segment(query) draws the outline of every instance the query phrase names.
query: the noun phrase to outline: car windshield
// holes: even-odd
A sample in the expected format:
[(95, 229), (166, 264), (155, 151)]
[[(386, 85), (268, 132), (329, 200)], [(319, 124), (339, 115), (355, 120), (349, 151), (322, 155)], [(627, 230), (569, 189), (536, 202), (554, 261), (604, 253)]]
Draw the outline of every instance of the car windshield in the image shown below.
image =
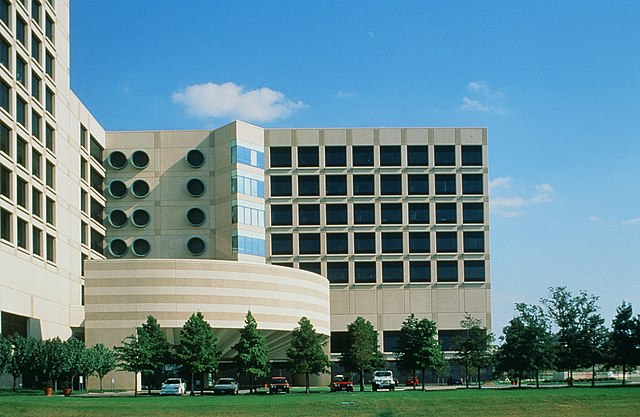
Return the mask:
[(287, 379), (283, 377), (276, 377), (272, 378), (272, 383), (287, 383)]
[(345, 381), (345, 378), (342, 376), (336, 376), (334, 379), (335, 382), (341, 382)]
[(181, 383), (181, 380), (177, 379), (167, 379), (165, 382), (165, 384), (177, 384)]
[(392, 375), (391, 371), (376, 371), (374, 375), (378, 377), (388, 377), (392, 376)]
[(222, 378), (218, 380), (218, 384), (231, 384), (235, 381), (233, 379), (229, 378)]

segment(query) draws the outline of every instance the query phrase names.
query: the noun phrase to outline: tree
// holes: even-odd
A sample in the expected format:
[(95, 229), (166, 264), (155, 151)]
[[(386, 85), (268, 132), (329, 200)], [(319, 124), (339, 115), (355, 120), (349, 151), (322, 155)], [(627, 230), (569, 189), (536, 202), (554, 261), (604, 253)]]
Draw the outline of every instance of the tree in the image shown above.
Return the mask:
[(357, 317), (354, 321), (347, 326), (347, 348), (341, 355), (339, 360), (342, 366), (348, 371), (358, 373), (360, 377), (360, 391), (364, 391), (364, 372), (383, 366), (385, 362), (383, 354), (380, 352), (378, 342), (378, 333), (370, 322), (362, 317)]
[(401, 368), (405, 369), (411, 372), (415, 379), (416, 370), (421, 370), (422, 390), (425, 391), (425, 373), (426, 369), (434, 370), (440, 366), (443, 359), (442, 351), (437, 338), (437, 329), (434, 322), (425, 318), (418, 320), (413, 313), (402, 324), (395, 354)]
[(25, 337), (15, 334), (7, 338), (11, 346), (11, 355), (7, 364), (6, 367), (7, 372), (13, 376), (13, 391), (15, 391), (17, 378), (29, 371), (36, 370), (38, 366), (37, 362), (40, 351), (41, 341), (31, 337)]
[(488, 366), (491, 360), (490, 348), (493, 337), (488, 333), (486, 328), (481, 326), (481, 321), (467, 313), (464, 318), (460, 323), (463, 332), (461, 336), (457, 337), (454, 342), (455, 348), (457, 351), (455, 360), (465, 367), (466, 386), (469, 387), (469, 369), (474, 367), (477, 371), (477, 378), (478, 388), (481, 388), (480, 372), (482, 368)]
[[(194, 374), (211, 371), (217, 367), (221, 353), (217, 347), (217, 340), (210, 325), (204, 318), (203, 314), (199, 312), (190, 317), (185, 323), (180, 333), (180, 343), (177, 347), (177, 356), (181, 364), (191, 372), (191, 395), (194, 395)], [(201, 394), (204, 389), (204, 376), (201, 388)]]
[(584, 365), (586, 366), (590, 366), (592, 370), (591, 377), (591, 386), (595, 387), (596, 371), (596, 364), (600, 364), (606, 362), (606, 346), (609, 334), (607, 329), (604, 325), (604, 319), (600, 314), (594, 313), (588, 317), (586, 322), (584, 325), (584, 338), (583, 345), (586, 351)]
[(151, 353), (144, 350), (144, 346), (140, 343), (137, 333), (128, 336), (122, 341), (120, 346), (115, 346), (114, 349), (118, 365), (122, 370), (134, 373), (134, 396), (137, 396), (138, 386), (137, 374), (144, 370), (149, 369), (149, 364), (151, 361)]
[(93, 372), (99, 377), (100, 383), (100, 390), (103, 391), (103, 380), (104, 376), (116, 368), (116, 356), (114, 352), (101, 343), (99, 343), (89, 348), (89, 355), (92, 359), (93, 365)]
[(64, 342), (64, 356), (65, 360), (64, 371), (62, 375), (64, 379), (63, 383), (65, 388), (72, 388), (72, 383), (76, 376), (83, 374), (83, 369), (82, 369), (86, 354), (86, 346), (82, 341), (72, 336)]
[(573, 386), (573, 371), (579, 367), (592, 365), (592, 354), (595, 350), (594, 346), (593, 329), (597, 321), (595, 318), (598, 308), (596, 304), (598, 297), (588, 294), (582, 290), (576, 297), (565, 287), (549, 288), (551, 294), (550, 298), (541, 300), (546, 309), (546, 313), (553, 321), (557, 329), (556, 336), (556, 366), (561, 369), (567, 369), (569, 374), (568, 381), (569, 386)]
[[(169, 349), (169, 345), (161, 328), (154, 316), (148, 314), (146, 323), (143, 323), (142, 326), (137, 328), (138, 338), (144, 349), (150, 353), (150, 359), (149, 366), (141, 371), (142, 373), (151, 376), (156, 372), (157, 368), (163, 365), (168, 357)], [(151, 383), (147, 384), (149, 394), (151, 394)]]
[(8, 338), (0, 336), (0, 374), (3, 374), (5, 370), (8, 366), (10, 359), (12, 348), (11, 344)]
[(529, 305), (522, 303), (517, 303), (516, 308), (519, 314), (510, 321), (508, 326), (504, 327), (501, 339), (503, 343), (498, 349), (496, 356), (498, 370), (504, 372), (514, 372), (518, 377), (520, 387), (524, 372), (535, 372), (536, 387), (539, 387), (539, 371), (553, 367), (554, 355), (553, 337), (543, 311), (539, 306)]
[(292, 372), (305, 374), (305, 392), (309, 394), (309, 376), (312, 374), (317, 375), (321, 373), (328, 373), (327, 367), (330, 367), (330, 362), (325, 351), (326, 342), (321, 334), (318, 334), (312, 324), (306, 317), (302, 317), (298, 322), (299, 326), (292, 331), (291, 344), (286, 353), (290, 363)]
[(612, 322), (612, 330), (609, 336), (609, 341), (608, 345), (609, 351), (609, 363), (612, 365), (618, 365), (622, 367), (623, 378), (622, 382), (623, 386), (626, 385), (626, 371), (640, 365), (640, 339), (638, 339), (640, 332), (640, 316), (634, 319), (632, 305), (625, 302), (616, 309), (616, 315)]
[(43, 379), (44, 385), (50, 387), (52, 383), (57, 391), (57, 384), (60, 378), (65, 376), (69, 372), (70, 364), (68, 358), (68, 349), (64, 342), (58, 337), (46, 340), (41, 344), (40, 353), (38, 357), (38, 370)]
[(251, 312), (252, 311), (248, 311), (245, 318), (245, 327), (240, 330), (240, 340), (232, 347), (238, 354), (233, 358), (239, 374), (245, 374), (249, 376), (251, 382), (250, 389), (250, 393), (256, 393), (256, 382), (257, 378), (267, 376), (270, 370), (266, 340), (258, 329), (256, 321)]

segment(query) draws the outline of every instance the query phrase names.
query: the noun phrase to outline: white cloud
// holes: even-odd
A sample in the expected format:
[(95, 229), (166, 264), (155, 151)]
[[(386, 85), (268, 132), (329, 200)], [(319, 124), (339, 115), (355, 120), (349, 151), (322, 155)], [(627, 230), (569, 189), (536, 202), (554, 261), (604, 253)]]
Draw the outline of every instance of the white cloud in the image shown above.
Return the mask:
[(637, 218), (630, 219), (623, 222), (623, 224), (627, 225), (631, 225), (640, 224), (640, 217), (635, 217)]
[(509, 188), (511, 184), (511, 178), (509, 177), (499, 177), (489, 181), (489, 190), (491, 191), (495, 189), (502, 188)]
[(189, 115), (201, 118), (226, 118), (241, 119), (249, 121), (265, 122), (288, 117), (306, 106), (302, 101), (294, 101), (286, 97), (283, 93), (264, 87), (253, 90), (246, 90), (244, 86), (238, 85), (232, 82), (217, 84), (209, 82), (209, 83), (191, 85), (178, 92), (173, 93), (172, 98), (174, 102), (182, 104)]
[(354, 97), (358, 95), (356, 92), (352, 91), (348, 91), (338, 90), (335, 96), (337, 98), (350, 98)]
[(490, 106), (478, 100), (469, 99), (466, 95), (463, 99), (463, 103), (461, 107), (462, 110), (473, 111), (478, 111), (488, 113), (492, 111)]
[(552, 194), (554, 190), (550, 184), (540, 184), (535, 187), (537, 194), (533, 196), (530, 200), (534, 203), (544, 203), (552, 201)]
[(491, 89), (486, 81), (472, 81), (466, 86), (471, 95), (462, 97), (462, 105), (460, 106), (460, 110), (469, 111), (476, 111), (486, 113), (503, 114), (507, 111), (498, 104), (503, 97), (503, 93), (499, 91), (494, 91)]
[(491, 193), (490, 202), (493, 214), (510, 218), (519, 217), (525, 214), (528, 207), (539, 204), (552, 202), (554, 190), (553, 185), (546, 183), (537, 185), (529, 190), (522, 190), (513, 195), (513, 191), (510, 192), (512, 181), (511, 177), (499, 177), (489, 181), (489, 186)]
[(590, 215), (589, 220), (593, 222), (597, 222), (600, 221), (600, 218), (596, 216), (591, 216)]
[(517, 196), (513, 197), (502, 197), (494, 198), (490, 200), (491, 206), (495, 208), (510, 207), (520, 207), (526, 204), (526, 200), (523, 197)]

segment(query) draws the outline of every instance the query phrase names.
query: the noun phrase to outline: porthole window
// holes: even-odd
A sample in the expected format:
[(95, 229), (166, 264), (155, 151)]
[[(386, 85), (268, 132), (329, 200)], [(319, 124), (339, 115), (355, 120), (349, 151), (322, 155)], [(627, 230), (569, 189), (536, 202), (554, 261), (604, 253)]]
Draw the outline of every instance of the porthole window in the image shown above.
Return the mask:
[(127, 158), (123, 152), (119, 151), (114, 151), (109, 154), (108, 161), (111, 167), (115, 169), (123, 169), (127, 164), (128, 163)]
[(146, 197), (149, 193), (150, 188), (147, 182), (143, 180), (135, 180), (131, 187), (132, 191), (132, 193), (138, 198), (142, 198)]
[(187, 219), (189, 223), (193, 226), (200, 226), (205, 222), (206, 218), (206, 216), (203, 210), (199, 208), (192, 208), (188, 210), (187, 215)]
[(128, 220), (126, 214), (123, 210), (117, 209), (114, 210), (112, 210), (109, 214), (109, 221), (112, 226), (118, 228), (122, 227), (126, 225)]
[(198, 168), (204, 165), (205, 160), (205, 156), (204, 155), (201, 151), (196, 149), (192, 149), (187, 153), (186, 160), (189, 166), (193, 168)]
[(115, 257), (120, 257), (124, 256), (127, 252), (128, 251), (128, 247), (125, 241), (121, 239), (114, 239), (110, 241), (109, 246), (109, 250), (111, 254)]
[(139, 150), (133, 153), (131, 157), (131, 161), (134, 166), (139, 169), (143, 169), (147, 167), (149, 163), (149, 157), (147, 153), (143, 151)]
[(112, 197), (117, 198), (123, 198), (127, 193), (127, 189), (126, 185), (123, 181), (117, 180), (113, 180), (109, 185), (109, 192)]
[(144, 227), (148, 225), (150, 220), (150, 215), (146, 210), (142, 209), (137, 209), (133, 212), (132, 217), (132, 222), (135, 226), (140, 227)]
[(200, 180), (195, 178), (188, 180), (186, 187), (189, 194), (194, 197), (199, 197), (203, 195), (205, 191), (205, 187), (204, 183)]
[(198, 237), (193, 237), (189, 239), (187, 243), (187, 247), (190, 253), (195, 256), (198, 256), (204, 253), (206, 249), (206, 245), (203, 239), (202, 239)]
[(148, 255), (150, 251), (150, 245), (149, 243), (146, 239), (140, 238), (134, 240), (132, 246), (132, 250), (135, 255), (139, 257), (143, 257)]

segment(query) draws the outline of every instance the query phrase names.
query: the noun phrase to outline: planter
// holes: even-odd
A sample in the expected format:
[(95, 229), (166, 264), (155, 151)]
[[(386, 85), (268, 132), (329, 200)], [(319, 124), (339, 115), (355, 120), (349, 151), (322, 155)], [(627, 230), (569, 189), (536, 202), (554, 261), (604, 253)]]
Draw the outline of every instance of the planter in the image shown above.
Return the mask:
[(65, 397), (69, 397), (71, 395), (72, 389), (70, 388), (64, 388), (63, 391)]
[(47, 396), (52, 396), (52, 394), (53, 388), (49, 387), (45, 387), (47, 388), (44, 388), (44, 395)]

